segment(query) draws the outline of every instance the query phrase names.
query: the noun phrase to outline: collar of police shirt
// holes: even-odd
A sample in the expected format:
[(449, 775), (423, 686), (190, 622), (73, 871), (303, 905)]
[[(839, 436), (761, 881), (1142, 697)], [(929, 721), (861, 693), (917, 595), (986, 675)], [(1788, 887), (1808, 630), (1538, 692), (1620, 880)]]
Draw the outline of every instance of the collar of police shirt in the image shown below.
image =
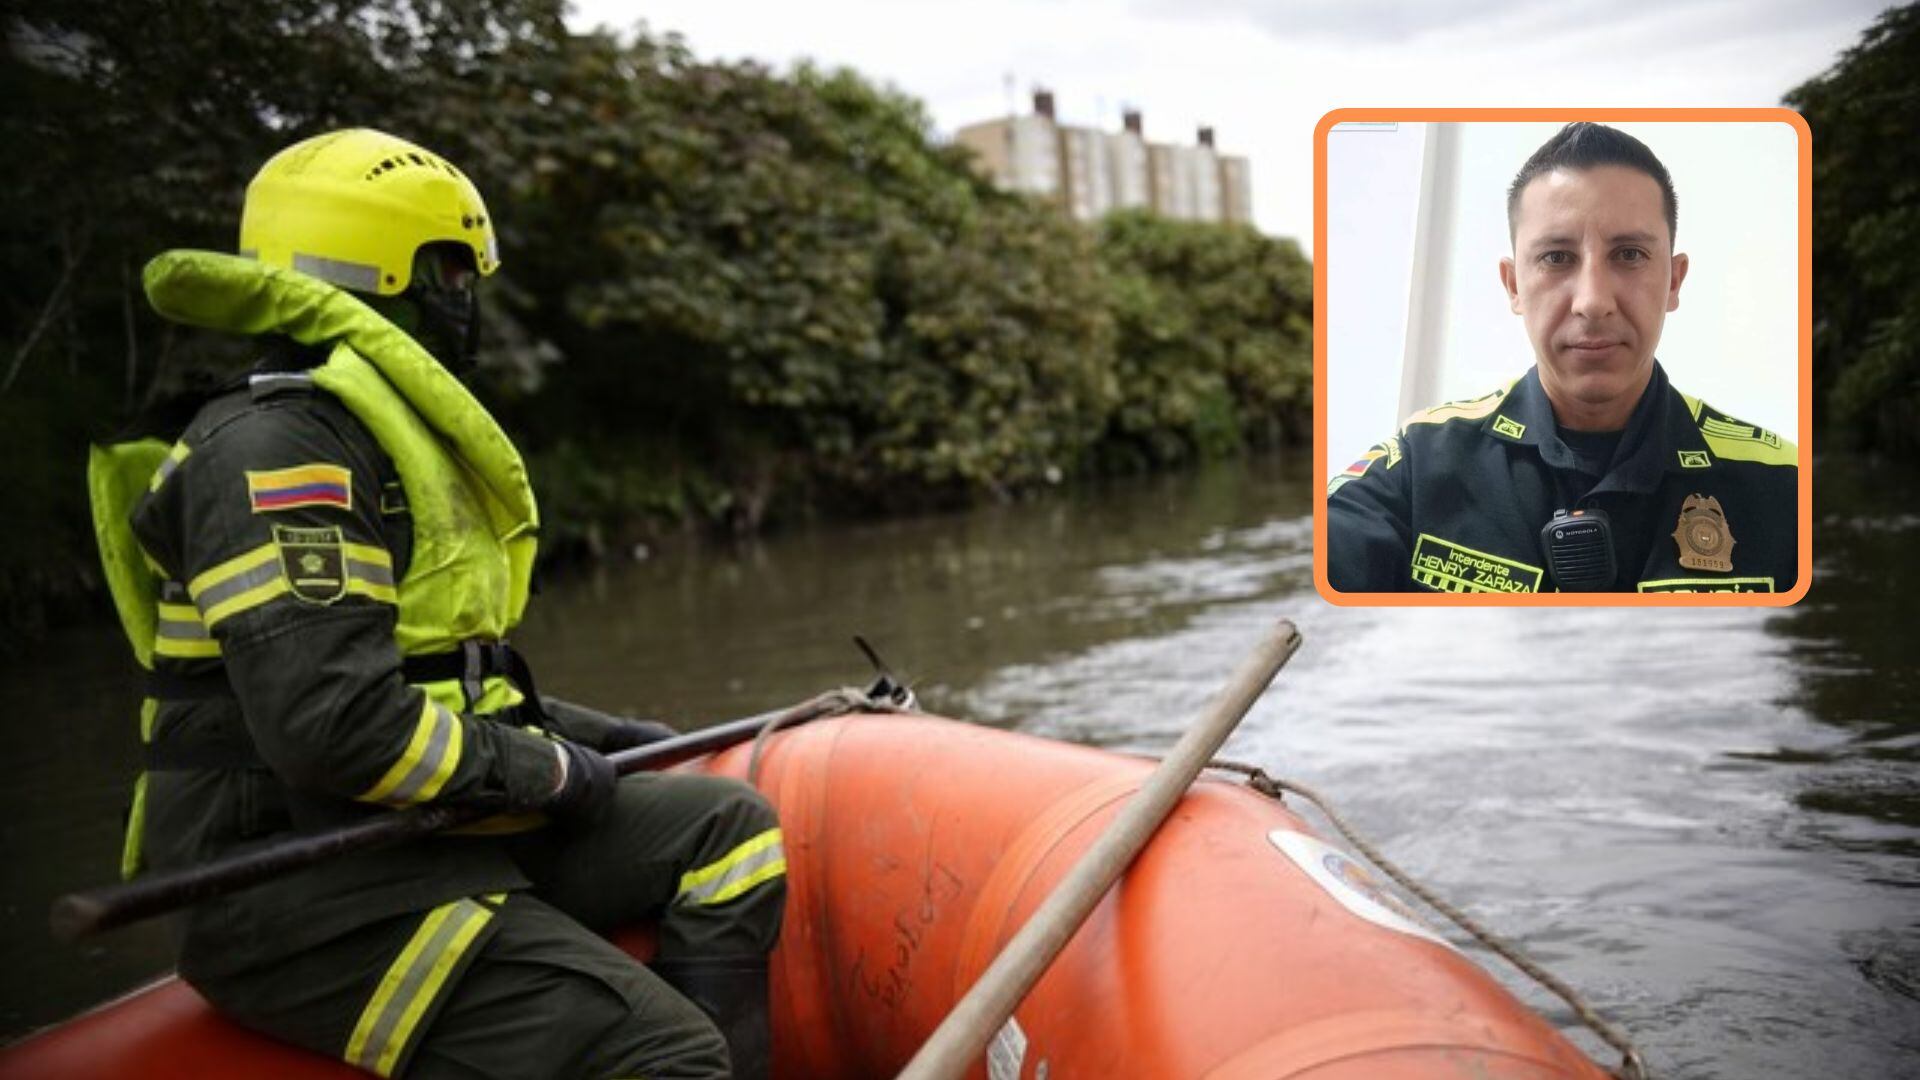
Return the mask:
[[(1644, 494), (1657, 490), (1667, 472), (1682, 472), (1679, 452), (1696, 451), (1705, 454), (1709, 449), (1684, 397), (1672, 387), (1661, 364), (1655, 360), (1653, 373), (1623, 432), (1609, 468), (1588, 495), (1621, 492)], [(1537, 368), (1532, 368), (1510, 388), (1499, 407), (1480, 423), (1488, 437), (1534, 447), (1549, 467), (1577, 471), (1581, 468), (1572, 449), (1560, 438), (1550, 403), (1540, 382)], [(1502, 416), (1512, 423), (1500, 424)]]

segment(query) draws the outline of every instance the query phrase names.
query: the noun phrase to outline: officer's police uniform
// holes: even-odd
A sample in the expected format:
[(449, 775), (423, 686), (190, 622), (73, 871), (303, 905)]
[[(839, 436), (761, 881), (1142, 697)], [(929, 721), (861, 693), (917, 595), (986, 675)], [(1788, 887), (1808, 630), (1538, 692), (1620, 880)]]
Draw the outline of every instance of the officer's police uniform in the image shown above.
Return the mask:
[(1612, 523), (1616, 572), (1611, 590), (1647, 592), (1787, 592), (1798, 582), (1797, 454), (1793, 444), (1674, 390), (1658, 362), (1609, 460), (1584, 462), (1558, 430), (1535, 368), (1500, 392), (1424, 410), (1330, 481), (1327, 511), (1328, 583), (1339, 592), (1414, 591), (1534, 593), (1556, 590), (1540, 534), (1557, 511), (1603, 510)]
[(90, 470), (95, 516), (116, 607), (151, 680), (140, 723), (148, 754), (124, 869), (171, 868), (421, 804), (477, 805), (506, 812), (481, 824), (491, 836), (442, 836), (328, 862), (197, 906), (185, 918), (180, 972), (224, 1011), (245, 1023), (382, 1075), (724, 1077), (726, 1045), (696, 1007), (594, 933), (639, 918), (659, 918), (661, 957), (764, 958), (780, 927), (785, 865), (771, 808), (747, 786), (716, 778), (654, 775), (621, 780), (606, 819), (589, 828), (557, 828), (539, 814), (559, 776), (553, 738), (598, 742), (591, 724), (537, 708), (524, 673), (500, 643), (526, 602), (538, 516), (520, 455), (470, 394), (417, 344), (352, 296), (312, 277), (230, 256), (176, 251), (147, 268), (147, 292), (163, 315), (195, 325), (292, 339), (290, 370), (264, 370), (205, 405), (176, 440), (145, 439), (97, 449)]

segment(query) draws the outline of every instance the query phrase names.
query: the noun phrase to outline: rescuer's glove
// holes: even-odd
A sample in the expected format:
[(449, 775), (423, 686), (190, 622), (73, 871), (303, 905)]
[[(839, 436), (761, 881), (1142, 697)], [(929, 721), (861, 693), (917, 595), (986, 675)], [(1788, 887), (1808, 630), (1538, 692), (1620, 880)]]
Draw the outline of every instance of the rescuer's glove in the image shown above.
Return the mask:
[(611, 805), (618, 779), (613, 765), (604, 755), (581, 745), (566, 741), (555, 741), (559, 775), (554, 790), (542, 808), (555, 819), (575, 824), (592, 824), (604, 817)]

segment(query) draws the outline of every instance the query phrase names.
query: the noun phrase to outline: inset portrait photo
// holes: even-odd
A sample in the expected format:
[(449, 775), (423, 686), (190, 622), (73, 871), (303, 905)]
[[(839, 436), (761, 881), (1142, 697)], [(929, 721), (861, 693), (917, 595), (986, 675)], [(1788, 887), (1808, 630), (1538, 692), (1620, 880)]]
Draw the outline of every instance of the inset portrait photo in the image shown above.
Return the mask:
[(1792, 604), (1810, 585), (1809, 133), (1803, 120), (1787, 109), (1643, 110), (1338, 110), (1316, 131), (1316, 458), (1326, 490), (1316, 506), (1315, 582), (1326, 599), (1341, 604)]

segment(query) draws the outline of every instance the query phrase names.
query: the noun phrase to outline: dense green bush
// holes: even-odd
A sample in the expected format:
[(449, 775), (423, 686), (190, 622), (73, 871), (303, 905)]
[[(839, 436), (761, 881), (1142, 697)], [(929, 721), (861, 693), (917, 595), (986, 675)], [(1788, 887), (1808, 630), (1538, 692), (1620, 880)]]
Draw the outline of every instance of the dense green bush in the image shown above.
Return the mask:
[(1128, 468), (1231, 454), (1248, 445), (1304, 440), (1310, 432), (1312, 389), (1312, 270), (1294, 242), (1272, 240), (1251, 229), (1168, 221), (1140, 211), (1107, 216), (1099, 230), (1099, 252), (1107, 273), (1107, 301), (1118, 330), (1115, 364), (1121, 392), (1103, 447), (1105, 459)]
[[(702, 65), (671, 41), (575, 38), (568, 71), (540, 83), (524, 129), (502, 137), (529, 140), (534, 167), (512, 183), (516, 202), (504, 212), (528, 247), (507, 252), (509, 274), (531, 284), (517, 319), (556, 344), (564, 359), (514, 417), (532, 440), (628, 418), (620, 437), (637, 445), (663, 437), (715, 464), (729, 487), (823, 485), (864, 497), (910, 484), (934, 495), (1024, 483), (1051, 470), (1071, 471), (1100, 432), (1111, 397), (1110, 336), (1089, 239), (1045, 207), (989, 192), (954, 154), (932, 144), (921, 106), (844, 72), (776, 76), (754, 65)], [(593, 139), (575, 139), (582, 114), (596, 117)]]

